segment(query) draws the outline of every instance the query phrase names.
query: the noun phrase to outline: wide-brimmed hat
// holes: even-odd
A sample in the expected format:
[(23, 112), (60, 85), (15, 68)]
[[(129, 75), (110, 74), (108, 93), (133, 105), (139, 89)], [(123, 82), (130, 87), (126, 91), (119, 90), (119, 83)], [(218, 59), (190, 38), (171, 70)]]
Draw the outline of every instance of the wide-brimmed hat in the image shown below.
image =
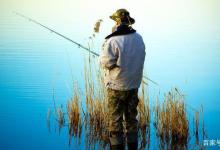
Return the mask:
[(119, 9), (109, 17), (111, 18), (111, 19), (117, 22), (126, 23), (126, 24), (130, 24), (130, 25), (135, 23), (135, 18), (134, 20), (131, 16), (130, 18), (130, 13), (125, 9)]

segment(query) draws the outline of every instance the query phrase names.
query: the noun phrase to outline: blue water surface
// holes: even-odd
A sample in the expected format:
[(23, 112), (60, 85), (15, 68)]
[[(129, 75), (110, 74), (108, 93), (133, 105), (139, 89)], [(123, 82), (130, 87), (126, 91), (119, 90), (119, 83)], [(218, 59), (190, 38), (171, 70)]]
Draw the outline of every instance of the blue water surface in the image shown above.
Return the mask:
[[(83, 92), (83, 79), (84, 59), (87, 53), (71, 43), (24, 19), (17, 17), (12, 12), (1, 18), (0, 25), (0, 150), (12, 150), (16, 149), (29, 150), (37, 150), (42, 149), (46, 150), (85, 149), (83, 137), (80, 145), (74, 139), (69, 147), (69, 140), (67, 128), (63, 128), (59, 134), (56, 124), (52, 120), (50, 132), (47, 126), (47, 116), (48, 108), (53, 108), (53, 90), (57, 106), (62, 104), (65, 108), (67, 101), (72, 97), (73, 83), (77, 81)], [(153, 105), (158, 95), (162, 98), (164, 93), (168, 91), (173, 87), (176, 86), (186, 94), (186, 101), (192, 107), (198, 109), (203, 104), (205, 125), (209, 140), (213, 139), (215, 140), (220, 139), (220, 120), (219, 116), (220, 112), (220, 84), (220, 51), (219, 53), (220, 45), (219, 39), (209, 37), (211, 36), (194, 38), (180, 42), (183, 39), (174, 38), (168, 39), (166, 42), (157, 40), (155, 36), (151, 38), (149, 35), (144, 35), (147, 49), (147, 54), (144, 73), (157, 82), (159, 86), (149, 82), (150, 100)], [(76, 30), (75, 33), (73, 32), (68, 36), (84, 44), (85, 35), (79, 37)], [(218, 149), (218, 147), (207, 147), (207, 149)], [(101, 45), (96, 51), (100, 52)]]

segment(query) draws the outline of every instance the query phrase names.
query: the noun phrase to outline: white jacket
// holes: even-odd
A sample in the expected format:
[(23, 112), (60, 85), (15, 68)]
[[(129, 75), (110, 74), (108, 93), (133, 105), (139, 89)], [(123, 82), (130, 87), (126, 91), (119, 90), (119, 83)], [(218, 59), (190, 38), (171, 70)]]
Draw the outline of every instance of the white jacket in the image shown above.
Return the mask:
[[(104, 70), (104, 78), (105, 86), (108, 88), (116, 90), (122, 90), (122, 91), (134, 89), (140, 87), (141, 82), (143, 74), (144, 63), (145, 57), (145, 45), (142, 38), (137, 32), (129, 34), (124, 35), (120, 35), (111, 37), (104, 42), (103, 47), (101, 54), (99, 58), (99, 62), (101, 66)], [(118, 66), (111, 69), (112, 66), (116, 66), (117, 65)]]

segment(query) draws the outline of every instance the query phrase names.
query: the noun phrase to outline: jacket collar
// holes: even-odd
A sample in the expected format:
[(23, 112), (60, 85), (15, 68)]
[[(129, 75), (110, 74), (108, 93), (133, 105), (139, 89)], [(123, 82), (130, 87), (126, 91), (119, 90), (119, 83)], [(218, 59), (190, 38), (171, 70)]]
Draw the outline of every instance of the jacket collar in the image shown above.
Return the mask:
[(133, 28), (126, 25), (119, 25), (121, 26), (117, 27), (117, 30), (111, 34), (106, 37), (105, 39), (108, 39), (114, 36), (125, 35), (129, 34), (134, 33), (137, 31), (133, 29)]

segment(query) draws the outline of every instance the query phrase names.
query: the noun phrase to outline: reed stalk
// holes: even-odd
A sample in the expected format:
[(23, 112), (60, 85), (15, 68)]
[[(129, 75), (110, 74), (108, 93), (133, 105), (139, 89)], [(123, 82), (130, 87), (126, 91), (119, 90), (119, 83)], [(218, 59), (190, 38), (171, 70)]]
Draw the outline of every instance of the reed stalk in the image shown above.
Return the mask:
[[(154, 125), (156, 129), (156, 133), (159, 138), (162, 149), (166, 145), (167, 149), (171, 148), (171, 149), (178, 145), (182, 148), (186, 148), (188, 140), (189, 140), (189, 122), (186, 111), (185, 103), (183, 97), (178, 94), (175, 90), (171, 90), (166, 96), (165, 94), (165, 100), (161, 103), (157, 100), (155, 108), (154, 107), (155, 113), (155, 117)], [(174, 145), (172, 144), (175, 143)]]

